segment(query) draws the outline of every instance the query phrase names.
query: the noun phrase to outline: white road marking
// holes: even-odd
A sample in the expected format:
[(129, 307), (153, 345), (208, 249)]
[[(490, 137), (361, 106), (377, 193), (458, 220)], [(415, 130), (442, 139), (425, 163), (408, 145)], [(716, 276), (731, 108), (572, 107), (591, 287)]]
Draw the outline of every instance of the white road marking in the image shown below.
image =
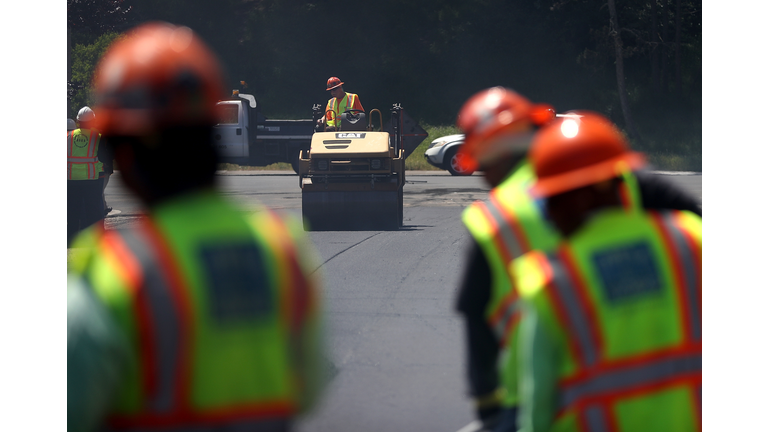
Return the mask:
[(462, 428), (458, 431), (456, 432), (478, 432), (482, 430), (482, 424), (479, 420), (474, 420)]

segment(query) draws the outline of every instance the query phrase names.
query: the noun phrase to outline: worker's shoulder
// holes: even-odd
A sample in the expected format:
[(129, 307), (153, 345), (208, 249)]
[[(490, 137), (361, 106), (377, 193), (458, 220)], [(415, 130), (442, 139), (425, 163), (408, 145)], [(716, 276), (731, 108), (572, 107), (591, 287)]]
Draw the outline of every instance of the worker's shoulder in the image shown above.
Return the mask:
[(67, 262), (68, 272), (79, 274), (84, 273), (97, 252), (97, 248), (102, 239), (108, 232), (97, 225), (93, 225), (79, 233), (72, 242), (67, 251)]
[(541, 251), (535, 250), (523, 255), (512, 261), (509, 269), (510, 273), (514, 280), (520, 296), (523, 298), (534, 298), (551, 280), (552, 276), (552, 272), (547, 270), (551, 264), (548, 259), (545, 253)]
[(253, 227), (260, 232), (269, 237), (277, 235), (281, 235), (294, 240), (304, 238), (306, 235), (304, 231), (302, 222), (294, 216), (289, 214), (278, 214), (275, 210), (262, 206), (254, 212), (250, 218), (250, 222)]

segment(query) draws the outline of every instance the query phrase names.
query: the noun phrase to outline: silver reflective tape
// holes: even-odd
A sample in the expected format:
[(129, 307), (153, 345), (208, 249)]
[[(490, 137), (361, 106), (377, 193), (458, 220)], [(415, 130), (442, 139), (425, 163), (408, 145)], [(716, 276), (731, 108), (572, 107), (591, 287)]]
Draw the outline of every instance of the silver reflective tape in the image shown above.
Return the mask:
[(589, 367), (595, 365), (598, 360), (598, 355), (596, 343), (591, 336), (589, 325), (589, 318), (586, 310), (583, 309), (577, 295), (575, 287), (570, 277), (565, 270), (564, 263), (553, 255), (548, 253), (548, 259), (552, 268), (553, 280), (552, 284), (558, 296), (562, 299), (562, 303), (568, 320), (566, 324), (571, 330), (576, 337), (576, 342), (581, 349), (584, 357), (585, 367)]
[(701, 274), (697, 272), (693, 254), (685, 239), (683, 232), (674, 223), (673, 213), (669, 212), (661, 215), (663, 222), (674, 242), (676, 250), (679, 255), (685, 279), (685, 287), (686, 299), (690, 315), (690, 325), (693, 339), (700, 342), (702, 338), (701, 315), (698, 302), (698, 281)]
[(488, 200), (483, 202), (489, 213), (495, 219), (502, 240), (511, 256), (511, 259), (515, 259), (523, 254), (523, 250), (518, 241), (502, 210), (497, 207), (493, 201)]
[(173, 408), (176, 371), (181, 340), (180, 319), (179, 313), (171, 296), (169, 286), (164, 273), (158, 264), (159, 260), (154, 250), (144, 239), (139, 237), (139, 233), (135, 230), (119, 230), (126, 244), (137, 259), (142, 269), (144, 277), (143, 284), (140, 288), (146, 296), (153, 331), (152, 340), (157, 368), (156, 375), (158, 382), (157, 392), (153, 395), (147, 395), (149, 399), (149, 406), (152, 412), (161, 413), (170, 412)]
[(605, 414), (603, 406), (589, 406), (585, 411), (585, 415), (589, 431), (590, 432), (608, 432), (608, 427), (605, 421)]
[(563, 387), (560, 392), (560, 407), (564, 409), (574, 404), (581, 399), (630, 390), (638, 386), (661, 382), (681, 376), (701, 371), (702, 358), (700, 353), (679, 357), (668, 358), (637, 366), (602, 373), (583, 382)]

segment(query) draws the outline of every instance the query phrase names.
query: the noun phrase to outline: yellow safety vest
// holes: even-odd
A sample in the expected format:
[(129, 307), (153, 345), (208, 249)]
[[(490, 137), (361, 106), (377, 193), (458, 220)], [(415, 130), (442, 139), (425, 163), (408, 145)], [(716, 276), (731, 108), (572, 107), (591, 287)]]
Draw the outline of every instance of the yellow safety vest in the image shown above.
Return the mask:
[[(90, 241), (96, 244), (93, 254), (79, 269), (97, 296), (108, 308), (132, 346), (134, 368), (130, 370), (107, 421), (111, 429), (183, 431), (196, 424), (195, 430), (216, 430), (224, 425), (250, 430), (292, 417), (300, 409), (299, 400), (305, 384), (296, 373), (304, 359), (299, 341), (307, 336), (304, 331), (317, 317), (317, 292), (313, 282), (300, 266), (294, 241), (299, 232), (266, 209), (256, 213), (250, 221), (213, 194), (200, 194), (157, 211), (140, 224), (129, 229), (90, 232)], [(189, 214), (214, 215), (207, 224), (189, 223)]]
[(84, 129), (77, 129), (67, 133), (67, 180), (97, 180), (99, 177), (99, 173), (103, 171), (103, 165), (97, 158), (101, 134), (94, 130)]
[[(337, 106), (337, 98), (330, 98), (326, 107), (326, 115), (327, 125), (338, 127), (341, 121), (339, 115), (349, 109), (351, 109), (355, 106), (355, 102), (358, 97), (358, 94), (346, 93)], [(333, 113), (327, 112), (332, 111)]]
[(487, 200), (475, 202), (462, 213), (463, 221), (484, 254), (491, 270), (491, 297), (486, 309), (486, 320), (493, 330), (502, 348), (502, 359), (499, 364), (501, 381), (506, 391), (504, 402), (505, 406), (515, 406), (518, 401), (518, 387), (517, 370), (518, 358), (516, 346), (520, 315), (517, 306), (518, 294), (511, 282), (507, 267), (512, 260), (533, 249), (549, 249), (556, 246), (558, 238), (556, 231), (543, 219), (539, 205), (529, 193), (528, 189), (536, 180), (535, 174), (529, 162), (525, 160), (513, 170), (512, 174), (498, 186), (491, 191)]
[(692, 213), (681, 211), (649, 212), (631, 212), (615, 209), (601, 212), (588, 221), (586, 226), (552, 252), (533, 251), (511, 264), (517, 287), (524, 302), (534, 309), (552, 340), (563, 349), (554, 373), (558, 378), (558, 413), (553, 422), (552, 431), (636, 431), (661, 430), (689, 431), (701, 430), (702, 354), (701, 269), (701, 219)]

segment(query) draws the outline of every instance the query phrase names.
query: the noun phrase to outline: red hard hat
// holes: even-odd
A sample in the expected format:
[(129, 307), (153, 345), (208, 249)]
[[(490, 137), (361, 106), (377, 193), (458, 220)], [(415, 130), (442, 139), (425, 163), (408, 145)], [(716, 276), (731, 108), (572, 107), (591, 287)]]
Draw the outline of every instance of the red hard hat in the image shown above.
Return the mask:
[(330, 77), (327, 81), (327, 91), (331, 90), (344, 84), (344, 82), (341, 82), (339, 78), (337, 77)]
[(610, 120), (599, 114), (591, 112), (575, 112), (559, 118), (539, 131), (534, 138), (528, 155), (538, 178), (532, 189), (533, 194), (544, 197), (552, 196), (571, 190), (598, 183), (618, 176), (622, 167), (633, 170), (645, 166), (645, 159), (642, 154), (630, 151), (628, 143), (623, 135)]
[(222, 76), (218, 59), (190, 28), (157, 22), (139, 26), (128, 35), (112, 45), (98, 65), (94, 81), (96, 104), (96, 129), (108, 135), (140, 136), (170, 126), (201, 125), (214, 125), (218, 121), (214, 105), (223, 95)]
[(525, 151), (529, 146), (535, 126), (546, 123), (554, 117), (554, 109), (547, 105), (534, 105), (528, 99), (509, 89), (501, 87), (495, 87), (481, 91), (471, 97), (461, 108), (456, 125), (465, 132), (464, 142), (460, 148), (460, 153), (466, 157), (458, 158), (466, 168), (472, 170), (495, 160), (500, 156), (517, 151)]

